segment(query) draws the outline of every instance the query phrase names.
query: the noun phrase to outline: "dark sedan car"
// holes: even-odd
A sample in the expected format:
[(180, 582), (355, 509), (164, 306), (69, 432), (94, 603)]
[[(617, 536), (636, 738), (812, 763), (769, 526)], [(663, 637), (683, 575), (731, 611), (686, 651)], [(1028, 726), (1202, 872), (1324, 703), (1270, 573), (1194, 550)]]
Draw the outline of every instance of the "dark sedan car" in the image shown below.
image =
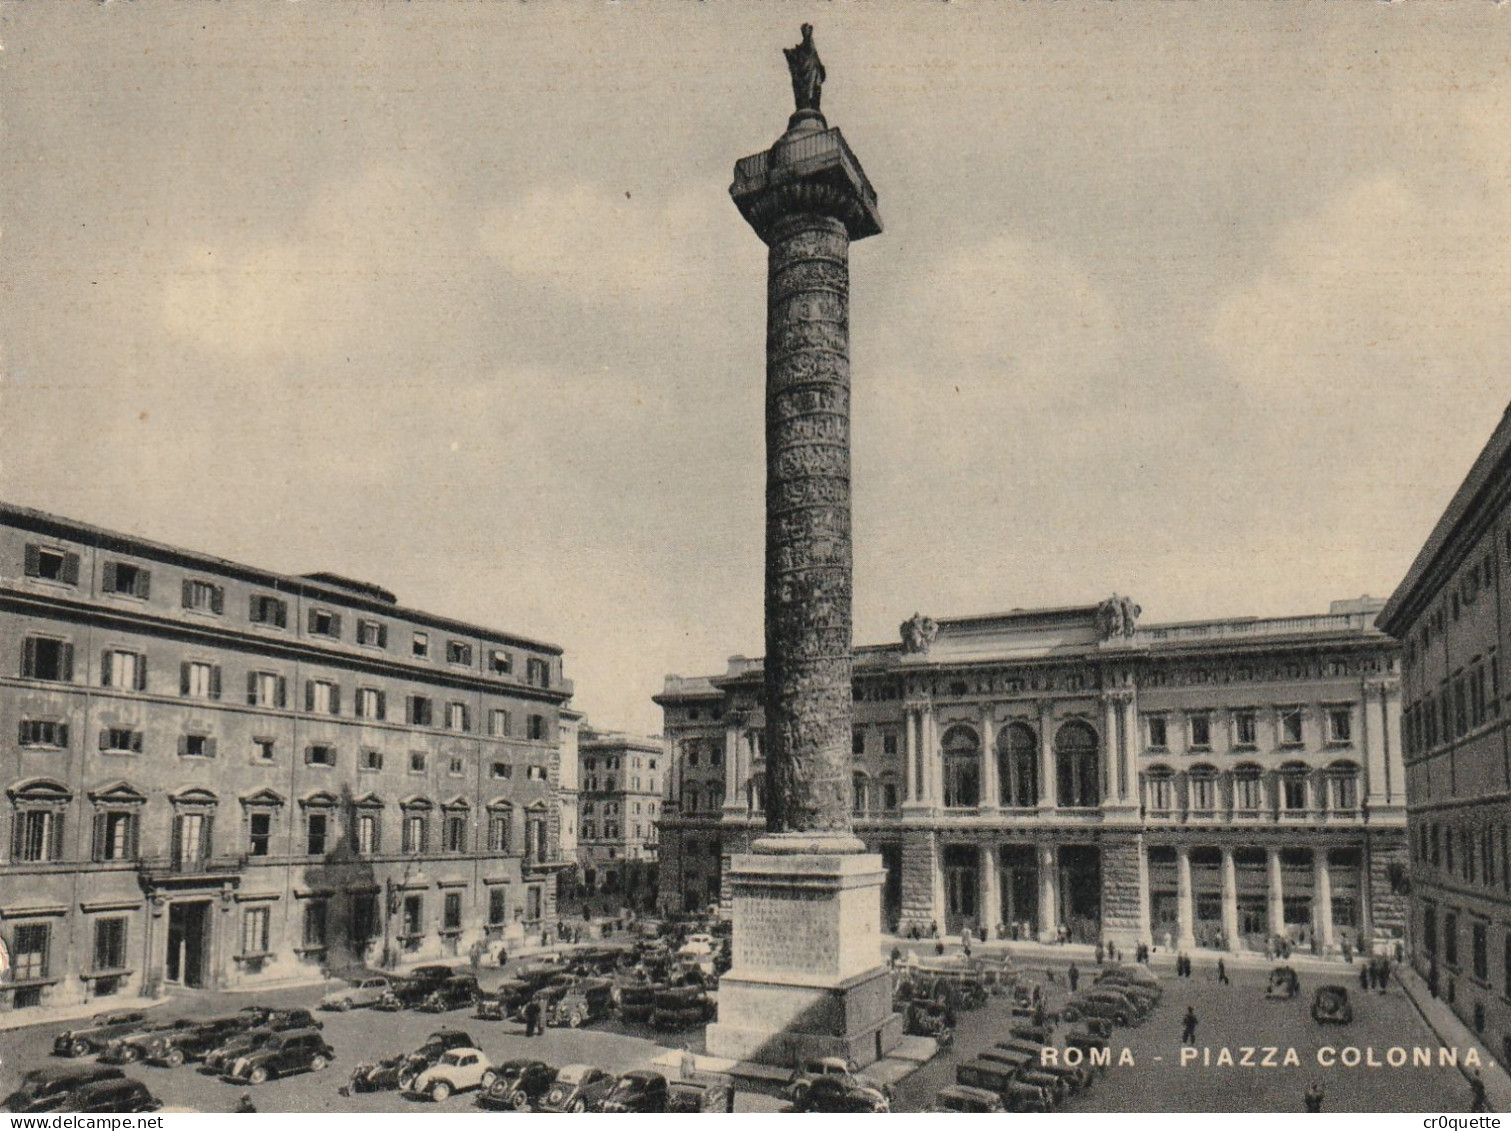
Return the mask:
[(363, 1092), (399, 1089), (405, 1081), (437, 1062), (444, 1053), (456, 1048), (477, 1048), (476, 1043), (468, 1033), (458, 1030), (442, 1030), (431, 1034), (421, 1046), (412, 1052), (384, 1059), (378, 1062), (358, 1064), (354, 1069), (349, 1084), (350, 1091)]
[(476, 1104), (486, 1109), (524, 1111), (530, 1110), (547, 1093), (557, 1077), (557, 1069), (543, 1062), (526, 1060), (511, 1060), (498, 1067), (496, 1079), (478, 1095)]
[(1347, 988), (1339, 985), (1325, 985), (1315, 990), (1311, 1011), (1312, 1019), (1319, 1023), (1348, 1024), (1353, 1021), (1354, 1015)]
[(112, 1038), (140, 1030), (148, 1022), (146, 1014), (140, 1011), (119, 1011), (99, 1014), (75, 1028), (61, 1032), (54, 1038), (53, 1055), (81, 1057), (91, 1053), (101, 1051)]
[(162, 1105), (141, 1082), (127, 1078), (94, 1081), (81, 1086), (69, 1093), (62, 1104), (53, 1110), (59, 1113), (143, 1113), (157, 1111)]
[(189, 1060), (200, 1060), (230, 1037), (245, 1030), (245, 1020), (241, 1015), (203, 1020), (188, 1027), (151, 1034), (142, 1042), (142, 1059), (150, 1063), (174, 1067), (179, 1066)]
[(594, 1066), (583, 1064), (563, 1066), (550, 1088), (537, 1105), (538, 1110), (545, 1112), (570, 1113), (597, 1112), (617, 1082), (614, 1076)]
[(17, 1089), (0, 1102), (0, 1110), (16, 1114), (51, 1112), (61, 1105), (71, 1092), (83, 1085), (103, 1080), (117, 1080), (125, 1078), (120, 1068), (96, 1065), (79, 1065), (42, 1068), (27, 1072), (22, 1078)]
[(268, 1028), (257, 1028), (234, 1033), (221, 1044), (207, 1053), (200, 1068), (200, 1072), (218, 1073), (245, 1053), (259, 1048), (273, 1036), (275, 1031)]
[(885, 1113), (890, 1111), (890, 1101), (880, 1089), (842, 1076), (825, 1076), (814, 1080), (793, 1105), (793, 1111), (811, 1113)]
[(600, 1111), (607, 1113), (658, 1113), (667, 1111), (668, 1097), (668, 1083), (666, 1077), (654, 1071), (639, 1069), (621, 1075), (601, 1105)]
[(430, 992), (416, 1007), (423, 1012), (444, 1012), (473, 1005), (477, 1001), (479, 994), (477, 979), (470, 975), (452, 976), (433, 988)]

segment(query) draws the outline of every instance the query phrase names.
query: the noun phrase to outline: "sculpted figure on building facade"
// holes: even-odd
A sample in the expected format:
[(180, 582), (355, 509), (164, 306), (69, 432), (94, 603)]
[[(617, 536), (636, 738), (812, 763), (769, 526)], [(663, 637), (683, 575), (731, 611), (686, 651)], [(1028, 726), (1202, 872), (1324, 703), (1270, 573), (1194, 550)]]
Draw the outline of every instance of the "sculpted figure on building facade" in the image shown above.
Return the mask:
[(900, 625), (900, 631), (905, 653), (910, 654), (927, 654), (939, 631), (937, 622), (916, 612), (911, 618)]
[(803, 23), (800, 28), (802, 39), (798, 46), (783, 49), (791, 76), (796, 109), (819, 111), (822, 85), (827, 76), (812, 39), (812, 24)]
[(1098, 608), (1096, 621), (1101, 640), (1109, 640), (1119, 637), (1131, 638), (1135, 633), (1137, 619), (1142, 610), (1131, 597), (1121, 596), (1114, 593), (1111, 597), (1101, 602)]

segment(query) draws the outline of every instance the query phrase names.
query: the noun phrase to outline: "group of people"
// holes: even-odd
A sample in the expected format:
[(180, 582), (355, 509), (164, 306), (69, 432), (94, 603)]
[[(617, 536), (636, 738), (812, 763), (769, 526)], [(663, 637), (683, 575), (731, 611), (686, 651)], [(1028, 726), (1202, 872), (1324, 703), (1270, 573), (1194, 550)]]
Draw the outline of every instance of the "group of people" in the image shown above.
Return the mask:
[(1381, 993), (1385, 993), (1389, 984), (1392, 965), (1389, 957), (1381, 955), (1373, 957), (1361, 963), (1359, 975), (1360, 988), (1365, 991), (1376, 990)]

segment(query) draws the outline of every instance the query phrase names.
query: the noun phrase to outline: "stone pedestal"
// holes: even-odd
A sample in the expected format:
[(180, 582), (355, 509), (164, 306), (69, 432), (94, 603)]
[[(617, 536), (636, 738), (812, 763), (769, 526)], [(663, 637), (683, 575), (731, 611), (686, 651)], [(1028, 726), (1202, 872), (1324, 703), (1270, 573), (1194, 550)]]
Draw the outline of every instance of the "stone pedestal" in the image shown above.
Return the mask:
[(880, 855), (800, 853), (747, 855), (734, 858), (729, 876), (733, 892), (733, 967), (720, 979), (718, 1021), (708, 1027), (705, 1044), (710, 1055), (789, 1066), (814, 1057), (839, 1055), (864, 1066), (889, 1053), (902, 1039), (902, 1018), (893, 1012), (890, 975), (880, 963), (879, 917), (884, 871)]

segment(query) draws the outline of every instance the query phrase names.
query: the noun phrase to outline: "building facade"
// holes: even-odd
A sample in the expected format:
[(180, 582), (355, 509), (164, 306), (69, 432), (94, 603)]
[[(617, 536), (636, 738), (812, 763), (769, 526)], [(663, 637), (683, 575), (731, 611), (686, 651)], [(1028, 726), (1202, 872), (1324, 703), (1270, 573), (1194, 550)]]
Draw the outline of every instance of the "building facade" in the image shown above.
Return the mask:
[(555, 646), (401, 607), (384, 589), (326, 574), (287, 576), (12, 506), (0, 506), (0, 857), (0, 929), (13, 969), (0, 983), (0, 1009), (26, 1008), (182, 987), (221, 988), (276, 980), (355, 963), (464, 954), (478, 938), (521, 936), (553, 919), (560, 822), (558, 792), (560, 716), (573, 691)]
[(1511, 414), (1508, 410), (1379, 618), (1381, 627), (1402, 642), (1403, 721), (1411, 856), (1411, 961), (1471, 1028), (1506, 1057), (1511, 1055), (1511, 781), (1511, 710), (1503, 706), (1501, 643), (1511, 643)]
[[(1142, 626), (1132, 601), (1115, 598), (1097, 605), (935, 621), (917, 616), (902, 626), (901, 643), (855, 651), (853, 795), (855, 831), (885, 863), (884, 927), (905, 932), (990, 927), (995, 935), (1260, 950), (1276, 935), (1321, 951), (1397, 938), (1404, 923), (1406, 842), (1399, 720), (1398, 647), (1372, 625), (1379, 602), (1339, 602), (1328, 615)], [(661, 838), (661, 903), (670, 910), (728, 903), (727, 863), (762, 832), (762, 673), (760, 661), (734, 657), (722, 677), (668, 677), (659, 703), (672, 758)]]
[(580, 821), (577, 856), (586, 892), (619, 895), (631, 903), (655, 903), (657, 888), (658, 832), (667, 760), (662, 740), (584, 727), (579, 736)]

